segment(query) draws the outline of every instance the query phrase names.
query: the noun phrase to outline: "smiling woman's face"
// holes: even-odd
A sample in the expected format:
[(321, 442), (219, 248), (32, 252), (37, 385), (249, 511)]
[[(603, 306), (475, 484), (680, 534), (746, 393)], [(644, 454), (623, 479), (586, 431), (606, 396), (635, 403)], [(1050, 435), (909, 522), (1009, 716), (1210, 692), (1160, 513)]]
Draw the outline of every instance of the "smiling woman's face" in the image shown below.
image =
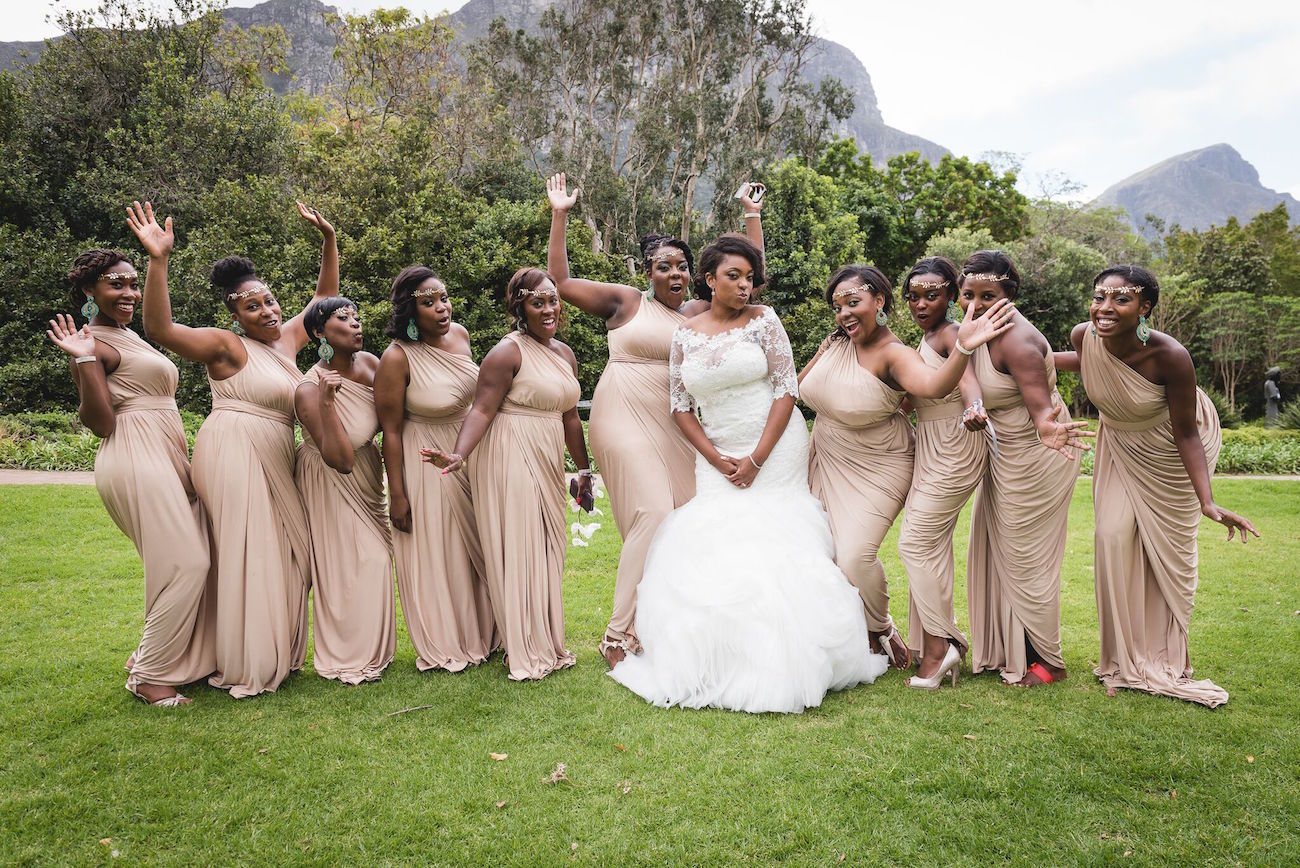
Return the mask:
[(259, 280), (254, 278), (243, 283), (235, 291), (238, 297), (234, 302), (233, 316), (249, 338), (265, 342), (272, 342), (280, 338), (281, 309), (272, 292)]

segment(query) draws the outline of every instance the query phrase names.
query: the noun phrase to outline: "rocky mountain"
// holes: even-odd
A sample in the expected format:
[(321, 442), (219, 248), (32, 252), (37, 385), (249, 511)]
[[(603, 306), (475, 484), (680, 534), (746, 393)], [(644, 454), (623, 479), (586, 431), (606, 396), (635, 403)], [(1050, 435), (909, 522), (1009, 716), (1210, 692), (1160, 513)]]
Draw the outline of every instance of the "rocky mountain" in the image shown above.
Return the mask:
[(1145, 215), (1152, 214), (1164, 220), (1167, 225), (1179, 224), (1185, 229), (1205, 229), (1212, 225), (1222, 225), (1233, 215), (1244, 222), (1259, 212), (1272, 209), (1281, 202), (1286, 204), (1293, 223), (1300, 222), (1300, 201), (1289, 194), (1277, 192), (1262, 185), (1257, 170), (1230, 145), (1221, 143), (1163, 160), (1107, 188), (1096, 200), (1096, 204), (1124, 208), (1134, 228), (1143, 229)]
[[(270, 0), (250, 8), (230, 7), (223, 12), (227, 20), (240, 26), (280, 24), (292, 40), (288, 64), (292, 75), (270, 82), (279, 93), (295, 88), (317, 93), (328, 83), (333, 67), (333, 36), (324, 22), (324, 14), (335, 9), (317, 0)], [(836, 129), (839, 134), (856, 138), (860, 147), (881, 162), (893, 155), (913, 151), (934, 162), (949, 152), (943, 146), (885, 125), (879, 110), (868, 71), (850, 49), (829, 40), (818, 39), (816, 55), (809, 65), (809, 77), (814, 83), (829, 75), (837, 76), (855, 95), (855, 112)], [(542, 13), (554, 0), (470, 0), (448, 17), (460, 40), (469, 41), (485, 35), (492, 19), (503, 16), (512, 28), (528, 30), (536, 27)], [(7, 69), (39, 56), (43, 42), (0, 42), (0, 69)]]

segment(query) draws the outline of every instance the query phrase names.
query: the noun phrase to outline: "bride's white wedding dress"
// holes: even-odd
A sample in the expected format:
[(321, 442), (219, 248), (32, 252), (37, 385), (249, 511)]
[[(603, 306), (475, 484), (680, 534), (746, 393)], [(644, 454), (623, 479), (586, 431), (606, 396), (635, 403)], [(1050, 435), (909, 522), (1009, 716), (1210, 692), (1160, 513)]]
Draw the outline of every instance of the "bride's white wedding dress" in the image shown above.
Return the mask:
[[(887, 669), (887, 657), (871, 653), (861, 598), (832, 560), (833, 546), (827, 517), (807, 485), (809, 439), (805, 422), (797, 408), (750, 489), (737, 488), (697, 454), (695, 498), (665, 518), (651, 546), (637, 596), (636, 629), (645, 652), (628, 656), (608, 674), (656, 706), (710, 707), (755, 712), (796, 712), (819, 705), (826, 692), (872, 681)], [(777, 316), (767, 309), (745, 325), (711, 337), (680, 326), (674, 335), (670, 359), (671, 411), (700, 410), (706, 435), (724, 456), (746, 457), (761, 437), (773, 400), (782, 395), (797, 396), (797, 378), (788, 339)]]

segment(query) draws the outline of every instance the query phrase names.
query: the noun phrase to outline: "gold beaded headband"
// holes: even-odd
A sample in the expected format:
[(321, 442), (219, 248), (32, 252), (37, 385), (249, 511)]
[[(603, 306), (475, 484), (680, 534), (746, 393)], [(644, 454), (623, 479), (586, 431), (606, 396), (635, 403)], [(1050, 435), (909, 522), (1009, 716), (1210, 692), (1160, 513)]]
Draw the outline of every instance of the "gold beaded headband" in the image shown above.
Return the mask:
[(553, 287), (549, 289), (544, 289), (540, 286), (532, 289), (520, 289), (519, 293), (521, 297), (533, 297), (554, 296), (558, 295), (557, 290)]
[(1126, 285), (1107, 287), (1096, 285), (1092, 288), (1094, 292), (1101, 292), (1108, 295), (1120, 293), (1138, 294), (1143, 291), (1143, 287), (1130, 284), (1124, 284)]
[(1010, 279), (1009, 275), (998, 275), (991, 273), (964, 273), (965, 280), (974, 280), (988, 282), (1000, 282)]
[(445, 292), (445, 288), (430, 287), (426, 289), (418, 289), (412, 293), (412, 298), (418, 298), (431, 297), (436, 295), (440, 295)]
[(865, 292), (870, 294), (870, 289), (864, 284), (860, 284), (853, 286), (835, 290), (832, 294), (832, 299), (840, 298), (848, 295), (861, 293)]
[(675, 256), (681, 256), (684, 258), (685, 254), (679, 248), (669, 245), (661, 245), (656, 252), (647, 257), (653, 262), (657, 262)]
[(913, 280), (908, 283), (909, 288), (934, 289), (942, 289), (949, 286), (950, 282), (946, 280), (938, 281), (921, 281)]
[(139, 276), (135, 273), (113, 272), (101, 274), (99, 279), (108, 280), (121, 280), (133, 278)]
[(268, 291), (265, 287), (253, 287), (237, 293), (231, 293), (226, 296), (226, 301), (236, 301), (246, 297)]

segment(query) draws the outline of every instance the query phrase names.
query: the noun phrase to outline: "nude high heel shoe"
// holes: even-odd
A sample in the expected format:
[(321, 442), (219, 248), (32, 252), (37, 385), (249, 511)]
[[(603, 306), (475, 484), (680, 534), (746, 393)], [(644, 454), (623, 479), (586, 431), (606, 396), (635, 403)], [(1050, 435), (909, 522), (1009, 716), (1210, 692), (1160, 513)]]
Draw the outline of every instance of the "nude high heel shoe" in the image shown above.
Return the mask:
[(950, 643), (938, 670), (930, 678), (922, 678), (914, 675), (905, 682), (908, 687), (933, 691), (939, 688), (945, 676), (950, 674), (952, 686), (956, 686), (961, 660), (961, 655), (956, 646)]

